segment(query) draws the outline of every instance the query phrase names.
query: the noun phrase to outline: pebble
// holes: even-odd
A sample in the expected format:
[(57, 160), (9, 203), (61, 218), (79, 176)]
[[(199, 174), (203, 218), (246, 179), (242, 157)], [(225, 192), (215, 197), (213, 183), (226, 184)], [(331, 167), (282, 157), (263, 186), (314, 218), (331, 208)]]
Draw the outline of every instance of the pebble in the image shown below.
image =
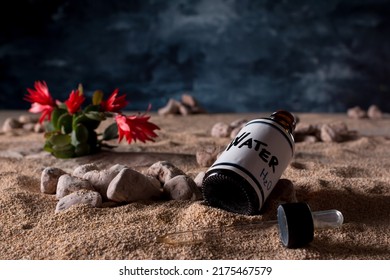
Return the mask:
[(367, 113), (360, 107), (358, 106), (354, 106), (356, 107), (349, 108), (347, 111), (347, 116), (351, 118), (358, 119), (366, 118), (367, 117)]
[(159, 182), (139, 172), (129, 168), (123, 168), (117, 175), (110, 183), (107, 190), (107, 195), (108, 199), (118, 202), (131, 202), (143, 200), (157, 199), (161, 197), (162, 193)]
[(370, 119), (381, 119), (383, 116), (382, 112), (379, 108), (379, 107), (375, 105), (371, 105), (368, 109), (367, 114)]
[(194, 181), (198, 188), (202, 188), (203, 180), (205, 176), (206, 173), (203, 171), (201, 171), (201, 173), (200, 171), (194, 179)]
[(196, 159), (198, 164), (202, 167), (208, 167), (212, 165), (215, 161), (216, 160), (219, 153), (219, 149), (218, 149), (214, 146), (209, 145), (204, 147), (203, 147), (196, 151)]
[(193, 179), (186, 175), (179, 175), (167, 181), (164, 185), (163, 188), (164, 193), (171, 199), (176, 200), (190, 200), (194, 201), (202, 198), (202, 195), (199, 189)]
[(159, 109), (158, 110), (158, 114), (163, 116), (168, 115), (178, 114), (179, 112), (179, 102), (173, 99), (169, 99), (168, 103), (163, 107)]
[(65, 210), (69, 208), (74, 205), (85, 204), (89, 205), (93, 207), (101, 207), (102, 205), (102, 199), (101, 195), (97, 192), (89, 190), (79, 190), (74, 192), (73, 192), (61, 198), (58, 202), (56, 206), (55, 213), (57, 213)]
[(343, 141), (345, 137), (348, 133), (347, 125), (343, 122), (337, 122), (339, 123), (324, 124), (321, 126), (320, 133), (321, 140), (324, 142), (339, 142)]
[(40, 189), (42, 193), (51, 194), (55, 194), (56, 192), (58, 181), (60, 176), (61, 176), (67, 173), (66, 172), (59, 168), (53, 167), (47, 167), (42, 171), (41, 176), (41, 182)]
[(6, 118), (5, 120), (2, 128), (3, 132), (9, 132), (15, 129), (22, 128), (22, 124), (17, 120), (13, 118)]
[(185, 175), (185, 173), (181, 170), (171, 163), (167, 161), (158, 161), (151, 166), (147, 169), (146, 174), (154, 177), (158, 179), (161, 183), (161, 185), (166, 184), (164, 183), (176, 176), (181, 175)]
[(115, 177), (122, 169), (127, 168), (123, 165), (118, 164), (113, 166), (109, 169), (101, 170), (92, 170), (88, 172), (83, 175), (83, 179), (88, 180), (93, 186), (96, 191), (99, 192), (103, 199), (106, 200), (108, 199), (107, 194), (107, 190), (110, 183)]
[(23, 114), (19, 116), (18, 121), (23, 124), (32, 123), (36, 123), (40, 120), (39, 119), (36, 115), (34, 115)]
[(170, 115), (177, 115), (179, 114), (185, 116), (191, 114), (207, 113), (204, 109), (200, 107), (198, 101), (191, 95), (187, 93), (183, 93), (180, 101), (173, 99), (169, 99), (166, 105), (158, 110), (158, 114), (163, 116)]
[(211, 136), (214, 137), (230, 137), (231, 131), (232, 131), (232, 127), (227, 124), (223, 122), (216, 122), (211, 129)]
[(73, 170), (72, 175), (72, 176), (76, 177), (83, 178), (83, 176), (87, 173), (91, 171), (98, 170), (99, 170), (99, 167), (94, 163), (87, 163), (89, 164), (84, 164), (77, 167)]
[(90, 182), (84, 179), (72, 176), (68, 174), (64, 174), (59, 177), (57, 185), (56, 194), (56, 198), (59, 199), (73, 192), (77, 191), (81, 189), (92, 190), (94, 190), (94, 188)]

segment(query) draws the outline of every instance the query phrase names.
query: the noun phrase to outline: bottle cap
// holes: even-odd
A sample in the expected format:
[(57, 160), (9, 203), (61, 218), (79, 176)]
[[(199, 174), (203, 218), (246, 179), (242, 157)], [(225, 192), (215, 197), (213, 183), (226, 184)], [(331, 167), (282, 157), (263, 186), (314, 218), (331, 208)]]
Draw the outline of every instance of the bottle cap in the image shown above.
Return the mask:
[(282, 244), (288, 248), (298, 248), (306, 245), (312, 241), (314, 236), (314, 225), (311, 211), (307, 203), (300, 202), (298, 203), (287, 203), (279, 205), (277, 211), (277, 217), (280, 237)]

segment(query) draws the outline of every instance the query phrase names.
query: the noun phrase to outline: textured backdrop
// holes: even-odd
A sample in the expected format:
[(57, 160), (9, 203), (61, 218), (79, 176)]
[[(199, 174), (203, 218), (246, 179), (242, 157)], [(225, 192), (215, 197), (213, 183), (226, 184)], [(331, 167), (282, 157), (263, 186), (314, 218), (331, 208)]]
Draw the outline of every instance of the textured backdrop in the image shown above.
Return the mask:
[(271, 111), (281, 107), (295, 111), (341, 112), (354, 105), (359, 105), (365, 108), (376, 103), (382, 110), (390, 111), (388, 99), (390, 92), (390, 1), (378, 0), (333, 0), (321, 1), (299, 0), (198, 0), (194, 1), (174, 0), (103, 1), (97, 0), (66, 1), (62, 0), (22, 0), (1, 2), (0, 14), (0, 108), (28, 108), (28, 104), (22, 100), (26, 87), (32, 87), (35, 80), (46, 80), (52, 93), (57, 99), (64, 100), (70, 91), (82, 83), (89, 97), (96, 88), (108, 93), (117, 88), (128, 95), (130, 110), (144, 110), (150, 102), (154, 110), (164, 105), (169, 98), (179, 98), (182, 92), (190, 91), (209, 112)]

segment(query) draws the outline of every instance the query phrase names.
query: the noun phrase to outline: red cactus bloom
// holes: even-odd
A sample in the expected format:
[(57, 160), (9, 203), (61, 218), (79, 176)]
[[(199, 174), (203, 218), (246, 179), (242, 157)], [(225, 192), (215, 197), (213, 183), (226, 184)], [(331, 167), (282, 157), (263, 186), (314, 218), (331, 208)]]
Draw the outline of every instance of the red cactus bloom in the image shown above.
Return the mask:
[(107, 112), (120, 112), (120, 110), (124, 108), (128, 103), (128, 101), (126, 101), (126, 95), (124, 95), (117, 97), (119, 90), (117, 89), (115, 89), (108, 99), (106, 101), (102, 101), (100, 105), (101, 105), (101, 107), (102, 111)]
[(115, 118), (118, 127), (119, 141), (120, 142), (124, 136), (129, 144), (133, 141), (139, 140), (144, 143), (147, 141), (155, 142), (151, 137), (157, 137), (157, 135), (153, 130), (160, 129), (158, 126), (148, 121), (151, 116), (141, 115), (143, 116), (137, 115), (129, 116), (121, 115), (117, 115)]
[(40, 124), (46, 119), (51, 120), (51, 114), (55, 107), (57, 106), (54, 100), (51, 96), (48, 89), (47, 85), (45, 81), (39, 82), (41, 81), (37, 81), (33, 84), (35, 89), (26, 88), (29, 94), (25, 95), (24, 101), (25, 100), (32, 103), (29, 112), (36, 113), (41, 113), (39, 120)]
[(72, 90), (71, 94), (70, 92), (69, 98), (65, 101), (65, 103), (68, 109), (69, 114), (71, 114), (71, 115), (77, 112), (79, 109), (81, 105), (85, 100), (85, 98), (82, 93), (78, 90)]

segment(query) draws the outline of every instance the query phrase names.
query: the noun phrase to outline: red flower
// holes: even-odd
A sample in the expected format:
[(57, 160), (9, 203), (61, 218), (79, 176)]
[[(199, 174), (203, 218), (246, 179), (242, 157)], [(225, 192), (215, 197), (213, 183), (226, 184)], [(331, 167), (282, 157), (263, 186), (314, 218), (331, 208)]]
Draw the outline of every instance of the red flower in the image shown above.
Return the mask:
[(46, 117), (49, 121), (51, 118), (51, 114), (56, 106), (56, 104), (54, 100), (51, 96), (48, 89), (47, 85), (45, 81), (39, 82), (41, 81), (36, 81), (34, 84), (35, 89), (26, 88), (29, 94), (25, 96), (25, 100), (32, 103), (29, 112), (36, 113), (42, 113), (38, 122), (42, 123)]
[(101, 107), (104, 112), (120, 112), (120, 110), (124, 108), (128, 103), (125, 99), (126, 99), (126, 95), (124, 95), (117, 97), (119, 89), (115, 89), (108, 99), (106, 101), (102, 101), (101, 103)]
[(137, 115), (129, 116), (121, 115), (117, 115), (115, 118), (118, 127), (119, 139), (120, 143), (124, 136), (129, 144), (133, 141), (139, 140), (144, 143), (147, 141), (154, 141), (151, 137), (157, 137), (157, 134), (153, 131), (160, 128), (156, 125), (148, 121), (151, 116), (142, 115), (144, 116)]
[(71, 115), (77, 112), (79, 109), (82, 103), (84, 102), (85, 98), (82, 93), (78, 90), (72, 90), (72, 91), (69, 96), (68, 100), (65, 101), (65, 103), (68, 109), (68, 111)]

